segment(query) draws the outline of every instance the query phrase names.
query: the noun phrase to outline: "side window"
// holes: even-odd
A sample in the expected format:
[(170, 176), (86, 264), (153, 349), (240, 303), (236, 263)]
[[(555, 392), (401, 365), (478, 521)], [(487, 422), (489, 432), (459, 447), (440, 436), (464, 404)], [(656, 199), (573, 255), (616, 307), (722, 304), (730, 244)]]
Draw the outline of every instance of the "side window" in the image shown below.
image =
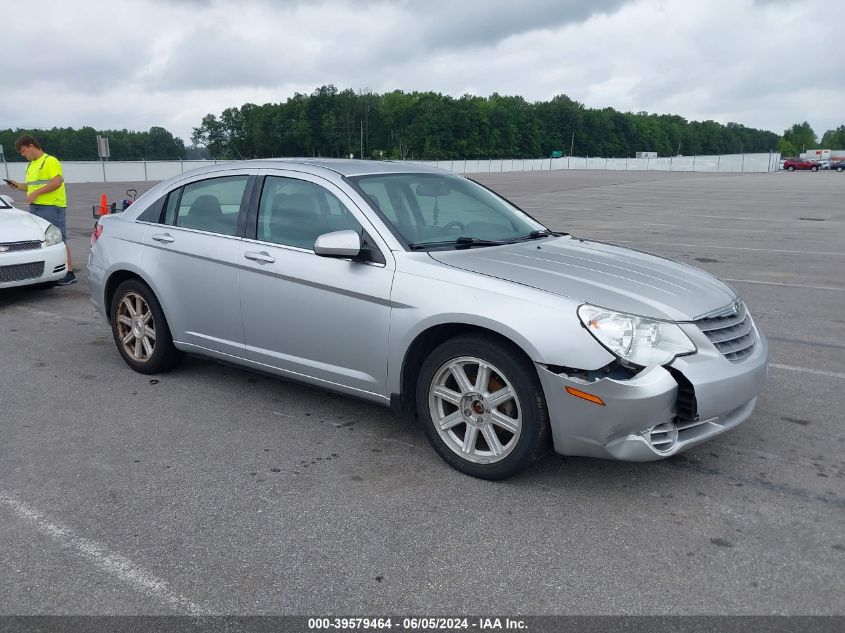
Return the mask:
[(143, 222), (160, 223), (162, 210), (165, 202), (166, 196), (164, 196), (153, 203), (138, 216), (137, 220)]
[(170, 193), (167, 199), (165, 209), (165, 224), (172, 225), (175, 223), (176, 211), (182, 191), (181, 188)]
[(330, 232), (350, 229), (362, 234), (362, 227), (341, 202), (331, 193), (322, 187), (311, 182), (289, 178), (270, 176), (265, 179), (258, 211), (257, 239), (268, 242), (313, 250), (315, 240), (319, 235)]
[(176, 226), (212, 232), (227, 235), (237, 235), (238, 218), (248, 179), (247, 175), (209, 179), (189, 184), (182, 188), (180, 197), (176, 192), (171, 192), (167, 202), (166, 219), (172, 221), (174, 214)]

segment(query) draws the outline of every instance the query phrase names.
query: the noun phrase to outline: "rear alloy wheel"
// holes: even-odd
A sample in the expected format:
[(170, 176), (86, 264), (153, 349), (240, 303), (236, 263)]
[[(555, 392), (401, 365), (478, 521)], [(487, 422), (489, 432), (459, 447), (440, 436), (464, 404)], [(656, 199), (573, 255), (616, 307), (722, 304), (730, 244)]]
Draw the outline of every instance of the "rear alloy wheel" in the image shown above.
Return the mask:
[(113, 336), (119, 351), (126, 362), (133, 369), (141, 373), (152, 374), (167, 370), (174, 366), (181, 357), (181, 352), (174, 347), (168, 326), (158, 302), (150, 289), (138, 280), (127, 280), (119, 286), (112, 300), (111, 315)]
[(440, 456), (459, 471), (485, 479), (503, 479), (521, 472), (548, 450), (548, 423), (545, 402), (535, 369), (519, 352), (494, 339), (480, 336), (462, 336), (443, 343), (424, 362), (419, 378), (417, 390), (417, 408), (427, 437)]
[(817, 167), (819, 166), (812, 166), (811, 169), (812, 172), (817, 172), (819, 168)]
[(795, 167), (794, 166), (790, 166), (786, 169), (788, 169), (788, 171), (794, 171), (795, 169)]

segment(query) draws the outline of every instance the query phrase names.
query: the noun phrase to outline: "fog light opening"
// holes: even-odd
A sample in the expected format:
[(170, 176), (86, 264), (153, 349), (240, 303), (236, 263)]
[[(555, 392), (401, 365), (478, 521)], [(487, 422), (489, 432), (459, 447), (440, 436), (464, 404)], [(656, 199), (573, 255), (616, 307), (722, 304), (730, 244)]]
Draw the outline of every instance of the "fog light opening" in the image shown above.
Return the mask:
[(644, 437), (656, 451), (663, 453), (672, 449), (678, 441), (678, 429), (674, 423), (668, 422), (653, 427), (643, 433)]

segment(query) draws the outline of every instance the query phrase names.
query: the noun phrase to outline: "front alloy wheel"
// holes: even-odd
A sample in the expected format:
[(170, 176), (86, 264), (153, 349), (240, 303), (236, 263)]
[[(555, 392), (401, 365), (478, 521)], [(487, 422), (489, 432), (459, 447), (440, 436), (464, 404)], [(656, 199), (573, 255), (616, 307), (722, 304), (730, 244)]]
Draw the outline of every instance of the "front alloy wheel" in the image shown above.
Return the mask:
[(416, 389), (417, 411), (427, 438), (439, 455), (454, 468), (466, 474), (485, 479), (503, 479), (521, 472), (535, 460), (547, 453), (550, 443), (550, 430), (545, 400), (534, 363), (518, 348), (501, 338), (479, 334), (467, 334), (445, 341), (432, 351), (421, 366)]
[(515, 391), (499, 369), (492, 364), (476, 357), (466, 356), (447, 361), (436, 373), (429, 390), (429, 409), (438, 434), (448, 448), (464, 459), (476, 464), (490, 464), (506, 458), (516, 448), (522, 429), (522, 418), (519, 400)]

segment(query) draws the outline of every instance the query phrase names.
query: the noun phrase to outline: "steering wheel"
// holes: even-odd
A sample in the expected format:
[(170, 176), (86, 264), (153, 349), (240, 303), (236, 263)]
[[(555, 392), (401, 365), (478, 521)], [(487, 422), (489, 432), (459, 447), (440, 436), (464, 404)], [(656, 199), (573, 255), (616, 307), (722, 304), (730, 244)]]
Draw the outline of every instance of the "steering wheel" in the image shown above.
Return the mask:
[(466, 227), (462, 222), (458, 221), (451, 221), (444, 225), (439, 234), (444, 235), (451, 230), (456, 228), (462, 232)]

